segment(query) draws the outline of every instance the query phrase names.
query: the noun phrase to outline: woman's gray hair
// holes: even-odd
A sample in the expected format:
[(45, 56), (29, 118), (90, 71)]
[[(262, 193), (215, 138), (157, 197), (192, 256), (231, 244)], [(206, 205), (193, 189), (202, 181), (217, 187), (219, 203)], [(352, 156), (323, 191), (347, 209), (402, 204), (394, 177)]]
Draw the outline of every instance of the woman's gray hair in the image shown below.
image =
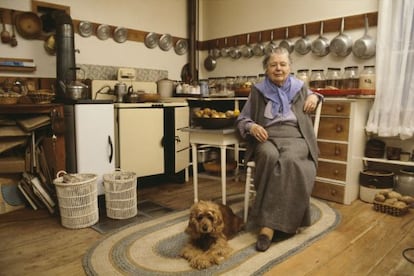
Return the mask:
[(292, 64), (292, 59), (289, 52), (286, 48), (278, 46), (279, 47), (274, 48), (272, 52), (271, 52), (265, 56), (262, 62), (263, 68), (265, 70), (267, 69), (269, 60), (272, 55), (274, 54), (285, 55), (288, 57), (289, 63), (290, 64)]

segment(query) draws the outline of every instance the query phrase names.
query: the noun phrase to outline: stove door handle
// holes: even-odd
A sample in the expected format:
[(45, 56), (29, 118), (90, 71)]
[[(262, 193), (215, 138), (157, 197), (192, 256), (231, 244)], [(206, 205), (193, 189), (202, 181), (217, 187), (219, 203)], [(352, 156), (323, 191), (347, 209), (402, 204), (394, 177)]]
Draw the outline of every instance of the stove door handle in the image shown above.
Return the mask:
[(113, 155), (113, 144), (110, 136), (108, 134), (108, 143), (110, 147), (109, 163), (112, 163)]

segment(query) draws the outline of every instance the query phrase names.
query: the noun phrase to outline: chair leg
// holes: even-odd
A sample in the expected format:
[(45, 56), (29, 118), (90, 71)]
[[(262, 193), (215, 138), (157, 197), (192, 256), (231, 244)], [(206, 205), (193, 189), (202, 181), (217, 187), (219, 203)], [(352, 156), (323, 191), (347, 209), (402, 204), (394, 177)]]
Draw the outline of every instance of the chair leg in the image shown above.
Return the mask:
[(250, 192), (251, 178), (252, 168), (249, 166), (247, 166), (246, 173), (245, 191), (244, 200), (244, 222), (246, 223), (247, 221), (249, 205), (250, 196)]

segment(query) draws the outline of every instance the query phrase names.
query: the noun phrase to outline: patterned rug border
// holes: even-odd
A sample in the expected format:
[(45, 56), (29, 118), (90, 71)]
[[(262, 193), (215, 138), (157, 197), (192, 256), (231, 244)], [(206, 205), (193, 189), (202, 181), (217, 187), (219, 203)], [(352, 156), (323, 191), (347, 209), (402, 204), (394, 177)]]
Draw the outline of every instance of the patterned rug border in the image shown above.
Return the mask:
[[(333, 221), (329, 221), (329, 225), (321, 231), (310, 236), (304, 235), (305, 240), (294, 246), (290, 245), (289, 240), (283, 241), (283, 244), (274, 245), (269, 249), (267, 253), (259, 253), (255, 251), (254, 244), (249, 244), (239, 250), (235, 250), (231, 257), (225, 262), (218, 266), (214, 266), (206, 270), (196, 271), (198, 270), (174, 271), (169, 272), (161, 271), (148, 271), (132, 268), (129, 260), (134, 257), (127, 251), (133, 246), (135, 241), (144, 240), (153, 233), (160, 230), (160, 224), (162, 224), (163, 229), (184, 223), (188, 218), (188, 210), (178, 211), (174, 212), (153, 220), (141, 223), (131, 224), (116, 230), (95, 243), (87, 252), (82, 261), (83, 267), (87, 275), (100, 275), (100, 273), (94, 269), (93, 258), (96, 250), (100, 247), (104, 246), (104, 242), (111, 243), (107, 254), (100, 258), (109, 259), (104, 261), (112, 264), (116, 263), (118, 267), (111, 267), (111, 275), (119, 274), (120, 275), (130, 274), (149, 275), (210, 275), (242, 273), (244, 276), (248, 269), (250, 275), (262, 275), (276, 265), (284, 261), (291, 256), (301, 251), (337, 227), (341, 220), (341, 215), (324, 201), (312, 198), (311, 201), (321, 212), (321, 207), (325, 208), (332, 213), (327, 216), (334, 216)], [(169, 239), (183, 243), (182, 237), (186, 235), (179, 233), (166, 238), (162, 238), (153, 245), (149, 245), (154, 249), (160, 247), (163, 239)], [(313, 226), (317, 225), (320, 220), (327, 214), (322, 214), (315, 223), (296, 236), (297, 237)], [(278, 250), (274, 256), (271, 249), (279, 248), (278, 246), (282, 246), (282, 255)], [(117, 235), (124, 231), (130, 231), (124, 235), (124, 238), (117, 240)], [(246, 261), (252, 262), (251, 267), (246, 270)], [(234, 267), (234, 263), (241, 259), (240, 266)], [(168, 257), (174, 259), (176, 252), (172, 252)], [(162, 258), (159, 253), (155, 252), (155, 258)], [(168, 252), (170, 248), (165, 248), (162, 252)], [(113, 259), (110, 258), (109, 254), (112, 254)], [(237, 237), (229, 242), (232, 243)]]

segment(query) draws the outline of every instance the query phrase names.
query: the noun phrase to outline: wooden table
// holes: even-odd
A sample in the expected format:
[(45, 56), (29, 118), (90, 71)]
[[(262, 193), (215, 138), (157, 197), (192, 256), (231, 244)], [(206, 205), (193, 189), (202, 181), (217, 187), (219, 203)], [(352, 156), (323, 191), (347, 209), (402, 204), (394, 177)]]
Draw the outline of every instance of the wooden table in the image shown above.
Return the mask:
[(234, 145), (235, 155), (235, 161), (237, 162), (236, 175), (238, 174), (239, 148), (239, 141), (238, 136), (234, 128), (221, 129), (213, 129), (191, 128), (186, 128), (182, 130), (189, 132), (189, 139), (192, 149), (193, 184), (194, 186), (194, 202), (198, 202), (198, 173), (197, 146), (200, 145), (208, 145), (220, 148), (221, 177), (222, 195), (222, 203), (226, 205), (226, 152), (227, 146)]

